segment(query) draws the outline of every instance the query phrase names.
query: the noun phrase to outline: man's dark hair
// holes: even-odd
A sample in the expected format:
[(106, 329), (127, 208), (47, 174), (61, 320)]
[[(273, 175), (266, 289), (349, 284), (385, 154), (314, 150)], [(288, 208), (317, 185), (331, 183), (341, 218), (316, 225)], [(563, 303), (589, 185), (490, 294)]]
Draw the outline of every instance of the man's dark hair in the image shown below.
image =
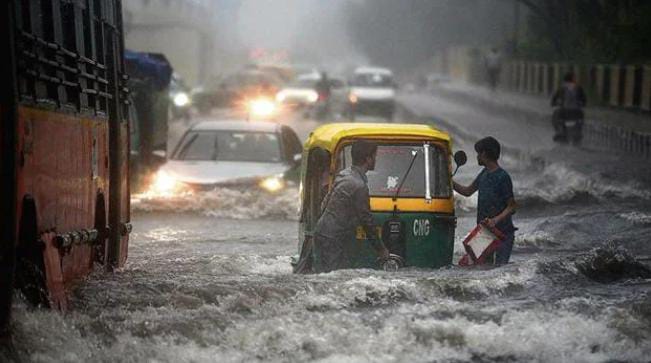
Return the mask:
[(377, 149), (377, 144), (374, 142), (363, 140), (358, 140), (353, 143), (351, 153), (353, 165), (359, 165), (364, 163), (368, 157), (372, 156), (376, 153)]
[(489, 136), (477, 141), (474, 147), (477, 153), (485, 152), (488, 157), (496, 162), (498, 160), (500, 155), (501, 149), (500, 143), (493, 137)]
[(574, 82), (575, 78), (574, 73), (572, 72), (567, 72), (564, 76), (564, 82)]

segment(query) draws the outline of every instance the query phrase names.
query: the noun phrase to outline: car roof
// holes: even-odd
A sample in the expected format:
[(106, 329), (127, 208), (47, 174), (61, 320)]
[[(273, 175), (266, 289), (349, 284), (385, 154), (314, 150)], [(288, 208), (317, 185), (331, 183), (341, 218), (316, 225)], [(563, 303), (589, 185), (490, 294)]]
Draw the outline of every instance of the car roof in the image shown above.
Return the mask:
[(347, 138), (361, 138), (405, 140), (412, 139), (425, 139), (442, 141), (450, 145), (450, 135), (445, 132), (438, 129), (432, 125), (422, 124), (377, 123), (332, 123), (321, 126), (312, 132), (305, 144), (305, 149), (308, 150), (316, 146), (320, 147), (328, 151), (333, 152), (341, 140)]
[(273, 122), (263, 121), (251, 121), (232, 119), (226, 120), (211, 120), (201, 121), (192, 126), (190, 130), (197, 131), (218, 131), (222, 130), (233, 131), (246, 131), (269, 132), (277, 132), (280, 128), (279, 124)]
[(377, 73), (387, 75), (393, 75), (392, 71), (386, 68), (376, 67), (359, 67), (354, 70), (355, 75), (356, 74), (369, 73)]

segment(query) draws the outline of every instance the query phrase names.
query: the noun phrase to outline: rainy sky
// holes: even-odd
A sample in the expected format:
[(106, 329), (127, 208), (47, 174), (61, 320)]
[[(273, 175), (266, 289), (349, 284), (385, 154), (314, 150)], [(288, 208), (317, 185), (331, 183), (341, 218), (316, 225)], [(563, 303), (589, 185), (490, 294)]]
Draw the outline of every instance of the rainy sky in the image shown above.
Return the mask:
[(250, 54), (253, 49), (262, 49), (287, 53), (292, 62), (335, 65), (345, 63), (375, 63), (399, 68), (413, 66), (427, 59), (439, 48), (456, 43), (473, 44), (500, 43), (513, 29), (513, 2), (508, 0), (269, 0), (219, 0), (223, 6), (217, 9), (220, 19), (217, 23), (221, 36), (219, 45), (230, 53), (236, 53), (240, 56)]

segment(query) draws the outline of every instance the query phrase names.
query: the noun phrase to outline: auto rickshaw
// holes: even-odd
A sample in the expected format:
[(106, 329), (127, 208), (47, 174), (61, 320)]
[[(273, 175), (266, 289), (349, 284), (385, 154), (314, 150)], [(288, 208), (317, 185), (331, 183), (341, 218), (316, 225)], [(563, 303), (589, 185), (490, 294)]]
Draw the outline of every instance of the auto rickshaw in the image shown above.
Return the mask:
[[(300, 273), (309, 272), (312, 255), (312, 238), (316, 224), (321, 212), (321, 203), (329, 189), (337, 172), (352, 165), (351, 148), (353, 142), (360, 139), (372, 140), (378, 144), (375, 170), (367, 172), (371, 210), (375, 220), (378, 235), (392, 254), (399, 256), (405, 267), (436, 268), (452, 264), (456, 220), (452, 185), (451, 144), (450, 136), (430, 125), (419, 124), (347, 123), (334, 123), (321, 126), (311, 133), (304, 146), (301, 171), (301, 210), (299, 230), (299, 258), (293, 261), (294, 271)], [(364, 228), (358, 227), (355, 240), (347, 242), (350, 249), (347, 254), (352, 257), (351, 268), (380, 268), (376, 253), (366, 240)], [(453, 155), (458, 168), (466, 162), (466, 155), (462, 150)]]

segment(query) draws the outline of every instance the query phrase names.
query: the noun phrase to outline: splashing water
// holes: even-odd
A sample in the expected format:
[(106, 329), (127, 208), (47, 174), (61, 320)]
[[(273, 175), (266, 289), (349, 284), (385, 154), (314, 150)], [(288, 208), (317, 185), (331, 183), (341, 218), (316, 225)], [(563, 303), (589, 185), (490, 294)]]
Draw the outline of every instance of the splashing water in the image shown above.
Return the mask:
[(146, 212), (186, 212), (199, 213), (207, 216), (237, 219), (281, 219), (298, 220), (299, 202), (298, 189), (291, 187), (276, 193), (271, 193), (255, 188), (243, 190), (224, 188), (217, 188), (211, 191), (162, 196), (161, 195), (147, 194), (135, 195), (132, 199), (132, 210)]

